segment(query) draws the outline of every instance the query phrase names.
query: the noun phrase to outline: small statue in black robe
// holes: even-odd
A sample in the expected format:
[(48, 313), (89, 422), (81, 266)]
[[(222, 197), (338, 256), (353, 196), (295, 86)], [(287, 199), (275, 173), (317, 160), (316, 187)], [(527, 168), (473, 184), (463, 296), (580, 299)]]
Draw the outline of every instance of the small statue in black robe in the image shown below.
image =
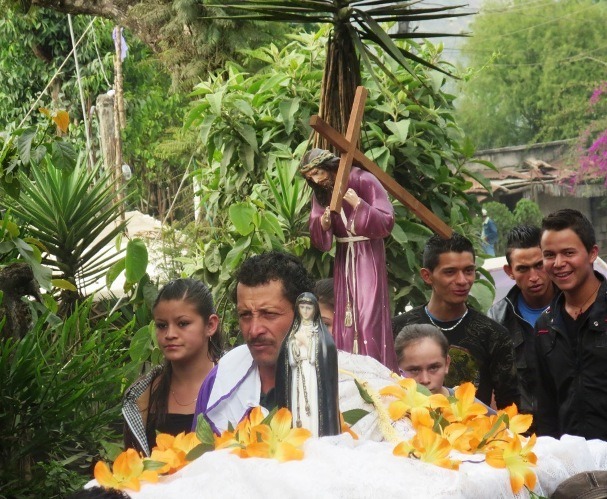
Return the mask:
[(324, 436), (335, 435), (341, 433), (339, 407), (337, 350), (331, 335), (322, 321), (316, 297), (311, 293), (302, 293), (297, 299), (295, 307), (295, 318), (290, 330), (282, 344), (278, 359), (276, 374), (276, 394), (278, 407), (287, 407), (291, 411), (294, 427), (303, 427), (311, 431), (313, 436)]

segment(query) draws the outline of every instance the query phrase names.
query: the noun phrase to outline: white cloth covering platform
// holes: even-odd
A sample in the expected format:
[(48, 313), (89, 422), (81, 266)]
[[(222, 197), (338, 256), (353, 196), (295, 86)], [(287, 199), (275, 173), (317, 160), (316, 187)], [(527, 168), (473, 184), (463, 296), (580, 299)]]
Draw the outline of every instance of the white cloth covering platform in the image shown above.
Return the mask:
[[(524, 488), (516, 497), (511, 490), (507, 470), (494, 468), (484, 463), (482, 455), (457, 455), (458, 458), (474, 461), (462, 463), (458, 472), (391, 454), (396, 444), (382, 441), (375, 414), (369, 414), (353, 427), (354, 431), (363, 438), (355, 442), (348, 434), (309, 440), (304, 444), (304, 460), (281, 463), (274, 460), (256, 458), (242, 459), (225, 450), (209, 452), (171, 476), (163, 477), (155, 484), (143, 483), (140, 493), (128, 491), (133, 499), (181, 499), (222, 498), (275, 499), (320, 498), (369, 499), (397, 497), (401, 499), (442, 498), (524, 498), (529, 496)], [(579, 472), (607, 468), (607, 442), (565, 435), (559, 440), (548, 437), (538, 437), (534, 451), (539, 458), (535, 471), (538, 478), (535, 493), (549, 497), (561, 481)], [(388, 370), (372, 358), (339, 353), (340, 369), (353, 373), (376, 390), (394, 382)], [(340, 378), (340, 407), (342, 412), (355, 407), (372, 408), (368, 404), (364, 404), (350, 375), (341, 373)], [(404, 424), (396, 428), (406, 440), (413, 435), (409, 425)], [(93, 480), (88, 486), (97, 484)]]
[[(392, 455), (393, 444), (385, 442), (355, 441), (348, 435), (306, 441), (304, 446), (305, 458), (301, 461), (281, 463), (274, 460), (256, 458), (242, 459), (225, 450), (207, 453), (170, 477), (164, 477), (156, 484), (143, 483), (140, 493), (128, 491), (133, 499), (196, 499), (203, 498), (298, 499), (321, 498), (368, 499), (400, 497), (415, 499), (498, 498), (529, 497), (524, 488), (516, 497), (511, 492), (507, 470), (490, 467), (484, 463), (462, 463), (458, 472), (413, 460)], [(578, 472), (596, 469), (607, 469), (607, 441), (587, 441), (578, 437), (564, 436), (560, 441), (547, 437), (538, 438), (535, 450), (538, 457), (536, 493), (549, 496), (561, 481)], [(470, 456), (477, 459), (482, 456)]]

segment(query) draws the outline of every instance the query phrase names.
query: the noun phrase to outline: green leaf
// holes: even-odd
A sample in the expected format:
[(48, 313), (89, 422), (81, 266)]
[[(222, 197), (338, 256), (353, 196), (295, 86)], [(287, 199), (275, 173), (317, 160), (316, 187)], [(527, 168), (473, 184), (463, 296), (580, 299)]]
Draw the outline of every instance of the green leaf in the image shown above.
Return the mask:
[(491, 306), (493, 302), (495, 294), (494, 288), (492, 287), (490, 283), (484, 280), (476, 280), (471, 288), (470, 295), (476, 299), (480, 307), (481, 311), (486, 312)]
[(498, 418), (497, 418), (495, 422), (487, 434), (483, 436), (483, 438), (477, 447), (480, 450), (496, 433), (502, 424), (508, 425), (509, 418), (508, 414), (504, 413)]
[(282, 242), (286, 242), (282, 228), (278, 219), (273, 213), (266, 212), (262, 217), (260, 229), (278, 237)]
[(31, 152), (32, 142), (36, 135), (36, 128), (26, 128), (23, 132), (17, 139), (17, 147), (20, 159), (24, 165), (28, 165), (31, 160)]
[(77, 153), (71, 143), (58, 140), (52, 142), (51, 151), (51, 159), (53, 164), (56, 168), (70, 172), (74, 170), (77, 162)]
[(254, 152), (258, 152), (257, 136), (254, 128), (247, 124), (240, 124), (235, 127), (237, 131), (242, 137), (250, 146)]
[(422, 385), (418, 383), (417, 386), (417, 392), (421, 393), (425, 395), (430, 396), (432, 395), (432, 393), (429, 389)]
[(8, 234), (11, 239), (19, 236), (20, 232), (18, 225), (10, 220), (6, 218), (2, 220), (2, 230), (8, 232)]
[(370, 413), (363, 409), (352, 409), (342, 413), (345, 422), (351, 426), (355, 425), (358, 421)]
[(214, 445), (204, 444), (199, 444), (188, 452), (185, 459), (189, 462), (193, 461), (201, 456), (207, 452), (214, 450)]
[(214, 433), (209, 423), (203, 414), (199, 414), (197, 418), (196, 427), (196, 435), (197, 437), (203, 445), (207, 445), (214, 446)]
[(280, 102), (279, 107), (280, 114), (282, 118), (285, 127), (285, 131), (289, 136), (292, 131), (294, 123), (294, 115), (299, 109), (300, 98), (296, 98), (292, 99), (287, 99)]
[(269, 425), (274, 417), (278, 410), (278, 407), (274, 407), (265, 417), (262, 421), (261, 424)]
[(143, 460), (143, 469), (146, 471), (151, 471), (160, 469), (166, 466), (167, 463), (150, 459), (148, 459), (147, 458)]
[(126, 262), (126, 258), (121, 258), (110, 267), (106, 274), (106, 287), (111, 289), (111, 286), (114, 282), (117, 277), (125, 270)]
[(408, 242), (416, 242), (425, 243), (428, 238), (432, 235), (432, 231), (424, 225), (407, 220), (399, 220), (398, 224), (405, 233), (406, 233)]
[(64, 279), (53, 279), (52, 278), (51, 283), (54, 287), (65, 290), (73, 291), (77, 291), (77, 287), (72, 283)]
[(408, 242), (408, 238), (406, 233), (405, 232), (398, 223), (395, 223), (391, 233), (392, 236), (399, 244), (404, 245)]
[(205, 98), (208, 101), (212, 111), (216, 116), (221, 116), (222, 106), (223, 95), (223, 91), (206, 95)]
[(129, 348), (129, 354), (131, 359), (138, 363), (144, 362), (149, 356), (149, 352), (152, 346), (152, 341), (151, 336), (154, 330), (152, 324), (154, 323), (141, 327), (133, 336)]
[(237, 232), (243, 236), (249, 235), (255, 228), (254, 222), (257, 211), (250, 203), (241, 203), (233, 204), (229, 209), (229, 216), (231, 221), (234, 225)]
[(234, 271), (238, 266), (242, 260), (245, 254), (249, 248), (251, 243), (251, 236), (243, 237), (237, 240), (230, 251), (229, 251), (224, 260), (222, 268), (222, 272), (230, 273)]
[(148, 262), (148, 253), (147, 248), (143, 240), (137, 238), (128, 242), (126, 251), (125, 264), (125, 275), (127, 283), (137, 283), (146, 273)]
[(400, 143), (405, 143), (407, 139), (411, 120), (407, 119), (403, 119), (396, 122), (392, 121), (385, 121), (384, 123), (387, 128), (394, 134)]
[(478, 182), (487, 192), (492, 193), (492, 188), (489, 180), (480, 172), (475, 172), (469, 169), (462, 168), (461, 173), (466, 175), (472, 178)]
[(206, 269), (210, 272), (214, 273), (220, 270), (221, 262), (221, 255), (219, 247), (217, 244), (211, 244), (207, 249), (204, 256), (204, 265)]
[(366, 389), (365, 389), (359, 381), (355, 379), (355, 383), (357, 388), (358, 388), (359, 393), (364, 401), (370, 404), (373, 404), (373, 401)]

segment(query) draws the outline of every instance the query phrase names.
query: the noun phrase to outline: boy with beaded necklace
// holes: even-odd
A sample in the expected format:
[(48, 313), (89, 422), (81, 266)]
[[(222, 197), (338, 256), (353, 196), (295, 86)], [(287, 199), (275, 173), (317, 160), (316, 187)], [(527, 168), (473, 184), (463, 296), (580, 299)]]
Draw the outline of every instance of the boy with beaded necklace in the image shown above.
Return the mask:
[(497, 408), (503, 408), (520, 401), (512, 341), (506, 329), (467, 304), (467, 299), (476, 276), (475, 255), (471, 241), (455, 232), (448, 240), (435, 235), (430, 238), (424, 248), (421, 277), (433, 290), (428, 304), (413, 309), (394, 318), (392, 322), (393, 331), (395, 335), (407, 324), (432, 324), (440, 329), (448, 338), (450, 347), (451, 367), (445, 382), (447, 386), (455, 386), (467, 381), (473, 382), (477, 388), (477, 397), (486, 404), (490, 404), (494, 393)]

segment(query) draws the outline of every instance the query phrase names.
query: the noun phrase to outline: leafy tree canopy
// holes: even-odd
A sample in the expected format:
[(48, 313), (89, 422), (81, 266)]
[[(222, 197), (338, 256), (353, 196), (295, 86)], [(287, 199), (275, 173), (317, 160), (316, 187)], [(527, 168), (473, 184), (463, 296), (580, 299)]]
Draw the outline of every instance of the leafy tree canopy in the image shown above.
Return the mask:
[[(273, 45), (246, 53), (264, 65), (252, 76), (235, 64), (229, 64), (225, 73), (214, 75), (199, 84), (193, 93), (196, 100), (185, 122), (198, 133), (201, 197), (206, 210), (209, 236), (199, 238), (187, 271), (197, 273), (213, 286), (221, 308), (221, 297), (230, 285), (233, 272), (247, 255), (270, 249), (285, 249), (299, 255), (317, 278), (330, 274), (330, 257), (311, 248), (308, 234), (307, 217), (310, 192), (298, 171), (299, 160), (310, 145), (309, 115), (317, 114), (328, 29), (327, 25), (316, 34), (295, 35), (292, 42), (282, 49)], [(414, 65), (415, 75), (410, 74), (379, 50), (378, 57), (398, 79), (398, 85), (384, 73), (377, 80), (363, 72), (363, 83), (369, 90), (361, 136), (363, 150), (383, 169), (396, 177), (403, 186), (458, 231), (468, 230), (472, 212), (478, 208), (476, 200), (465, 192), (471, 185), (462, 174), (474, 175), (463, 166), (473, 151), (465, 141), (453, 118), (453, 96), (443, 91), (448, 77), (421, 64)], [(386, 246), (389, 279), (394, 292), (394, 310), (402, 311), (407, 303), (423, 303), (427, 288), (418, 275), (420, 251), (432, 231), (422, 225), (402, 205), (396, 204), (396, 224)], [(492, 299), (491, 290), (479, 280), (477, 300)], [(427, 43), (423, 56), (429, 60), (440, 60), (438, 49)]]
[(607, 46), (604, 40), (604, 28), (607, 22), (607, 2), (591, 0), (549, 0), (541, 2), (530, 2), (526, 0), (486, 0), (480, 13), (476, 16), (471, 25), (473, 36), (465, 42), (463, 53), (471, 67), (470, 78), (462, 86), (463, 96), (458, 104), (460, 124), (475, 143), (483, 148), (574, 138), (589, 122), (587, 101), (593, 90), (604, 77), (607, 60)]
[[(222, 10), (218, 7), (209, 6), (207, 0), (96, 0), (92, 1), (68, 0), (59, 2), (55, 0), (0, 0), (3, 11), (7, 8), (16, 8), (23, 12), (34, 12), (39, 7), (51, 9), (63, 14), (86, 15), (108, 19), (128, 29), (140, 40), (150, 47), (171, 73), (174, 84), (182, 88), (191, 88), (192, 84), (209, 71), (220, 68), (226, 60), (237, 58), (237, 50), (243, 46), (254, 47), (270, 39), (276, 39), (284, 28), (266, 23), (246, 22), (235, 22), (229, 19), (221, 21), (210, 20), (208, 16), (221, 14)], [(18, 36), (26, 35), (20, 29)]]

